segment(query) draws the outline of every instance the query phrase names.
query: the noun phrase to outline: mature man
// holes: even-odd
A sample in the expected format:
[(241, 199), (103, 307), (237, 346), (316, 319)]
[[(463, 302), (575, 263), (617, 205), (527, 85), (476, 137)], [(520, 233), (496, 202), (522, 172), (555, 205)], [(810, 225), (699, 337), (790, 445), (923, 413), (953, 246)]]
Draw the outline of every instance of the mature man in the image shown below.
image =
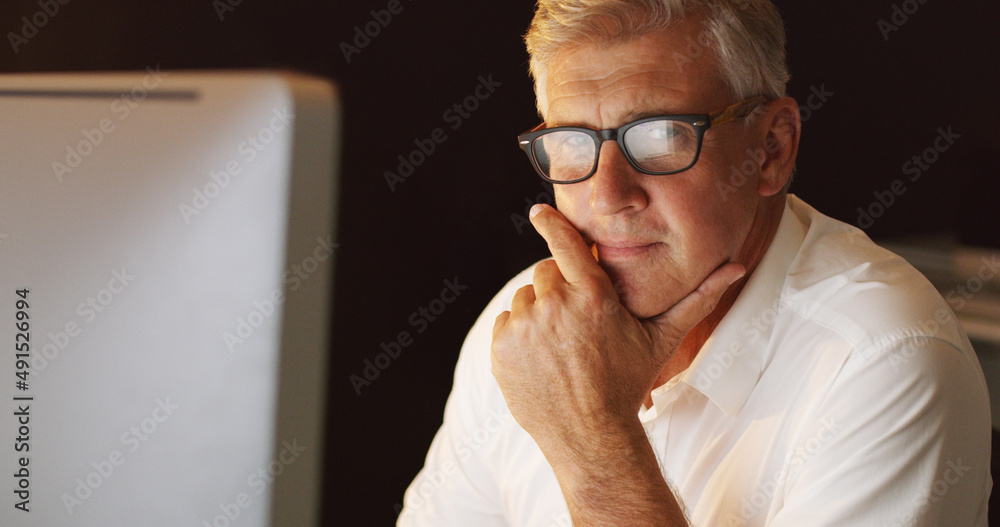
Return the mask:
[[(541, 0), (527, 38), (542, 125), (518, 138), (539, 175), (554, 182), (557, 207), (535, 206), (530, 219), (554, 255), (515, 277), (488, 306), (465, 341), (442, 426), (431, 447), (424, 468), (407, 491), (401, 526), (726, 525), (986, 525), (989, 476), (990, 415), (984, 378), (970, 344), (946, 304), (923, 277), (900, 258), (874, 245), (859, 230), (824, 216), (787, 191), (799, 145), (800, 119), (796, 102), (785, 96), (784, 32), (779, 13), (768, 0)], [(746, 179), (733, 182), (734, 166)]]

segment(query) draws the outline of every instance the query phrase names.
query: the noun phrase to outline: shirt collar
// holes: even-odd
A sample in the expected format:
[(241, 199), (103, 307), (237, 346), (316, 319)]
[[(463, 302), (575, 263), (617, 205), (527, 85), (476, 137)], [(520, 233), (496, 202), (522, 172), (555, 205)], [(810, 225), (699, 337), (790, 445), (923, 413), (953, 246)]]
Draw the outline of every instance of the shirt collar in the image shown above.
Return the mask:
[[(745, 404), (761, 375), (766, 352), (780, 307), (781, 291), (790, 266), (805, 236), (806, 228), (791, 210), (787, 202), (797, 198), (789, 196), (775, 235), (770, 245), (733, 305), (702, 347), (689, 368), (669, 382), (651, 392), (654, 405), (648, 410), (656, 416), (679, 395), (672, 389), (683, 383), (702, 393), (729, 416), (735, 415)], [(647, 414), (646, 419), (654, 417)]]

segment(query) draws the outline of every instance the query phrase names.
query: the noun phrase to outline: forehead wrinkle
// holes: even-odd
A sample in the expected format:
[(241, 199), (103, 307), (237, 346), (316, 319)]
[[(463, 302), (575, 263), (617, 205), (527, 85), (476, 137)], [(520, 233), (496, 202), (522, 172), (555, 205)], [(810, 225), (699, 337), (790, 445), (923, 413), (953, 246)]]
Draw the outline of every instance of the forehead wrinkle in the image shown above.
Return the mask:
[(568, 73), (571, 80), (565, 80), (558, 85), (572, 87), (578, 84), (591, 85), (596, 83), (598, 92), (603, 91), (616, 84), (625, 83), (639, 76), (640, 80), (634, 87), (644, 87), (642, 81), (651, 76), (655, 78), (667, 73), (651, 64), (636, 64), (624, 64), (606, 72), (593, 72), (591, 76), (580, 76), (576, 78), (570, 73), (576, 70), (582, 70), (586, 72), (590, 72), (591, 67), (587, 65), (566, 68), (563, 73)]
[[(548, 125), (553, 126), (563, 125), (563, 121), (578, 125), (585, 125), (597, 129), (616, 127), (641, 116), (675, 113), (678, 109), (672, 101), (676, 97), (683, 99), (683, 90), (671, 86), (665, 82), (654, 82), (648, 85), (645, 81), (644, 72), (635, 72), (596, 87), (592, 84), (605, 79), (575, 80), (563, 83), (561, 87), (571, 87), (577, 84), (582, 84), (586, 87), (579, 90), (569, 89), (567, 94), (558, 94), (550, 100)], [(565, 107), (573, 109), (580, 107), (579, 99), (590, 103), (585, 115), (561, 115), (560, 108)], [(638, 82), (629, 82), (636, 77), (640, 77)]]

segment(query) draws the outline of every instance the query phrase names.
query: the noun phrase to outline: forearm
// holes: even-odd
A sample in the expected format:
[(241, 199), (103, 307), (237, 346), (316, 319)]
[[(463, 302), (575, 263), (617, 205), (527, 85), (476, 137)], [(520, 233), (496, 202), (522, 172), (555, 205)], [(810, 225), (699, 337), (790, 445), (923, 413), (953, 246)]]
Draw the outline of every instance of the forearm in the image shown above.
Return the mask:
[(558, 453), (558, 448), (551, 450), (552, 454), (547, 456), (554, 470), (576, 526), (605, 526), (614, 525), (672, 527), (688, 526), (687, 522), (675, 497), (662, 475), (657, 458), (641, 426), (638, 422), (625, 431), (582, 448), (578, 447), (567, 453)]

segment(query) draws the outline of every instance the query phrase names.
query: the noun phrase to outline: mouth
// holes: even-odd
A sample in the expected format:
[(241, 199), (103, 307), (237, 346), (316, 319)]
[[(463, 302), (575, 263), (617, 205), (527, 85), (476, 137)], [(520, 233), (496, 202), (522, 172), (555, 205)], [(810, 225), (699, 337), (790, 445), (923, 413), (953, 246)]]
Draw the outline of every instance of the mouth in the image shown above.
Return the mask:
[(615, 260), (622, 260), (633, 259), (647, 256), (663, 244), (660, 242), (652, 242), (621, 240), (605, 240), (594, 243), (598, 255), (598, 259), (602, 261)]

